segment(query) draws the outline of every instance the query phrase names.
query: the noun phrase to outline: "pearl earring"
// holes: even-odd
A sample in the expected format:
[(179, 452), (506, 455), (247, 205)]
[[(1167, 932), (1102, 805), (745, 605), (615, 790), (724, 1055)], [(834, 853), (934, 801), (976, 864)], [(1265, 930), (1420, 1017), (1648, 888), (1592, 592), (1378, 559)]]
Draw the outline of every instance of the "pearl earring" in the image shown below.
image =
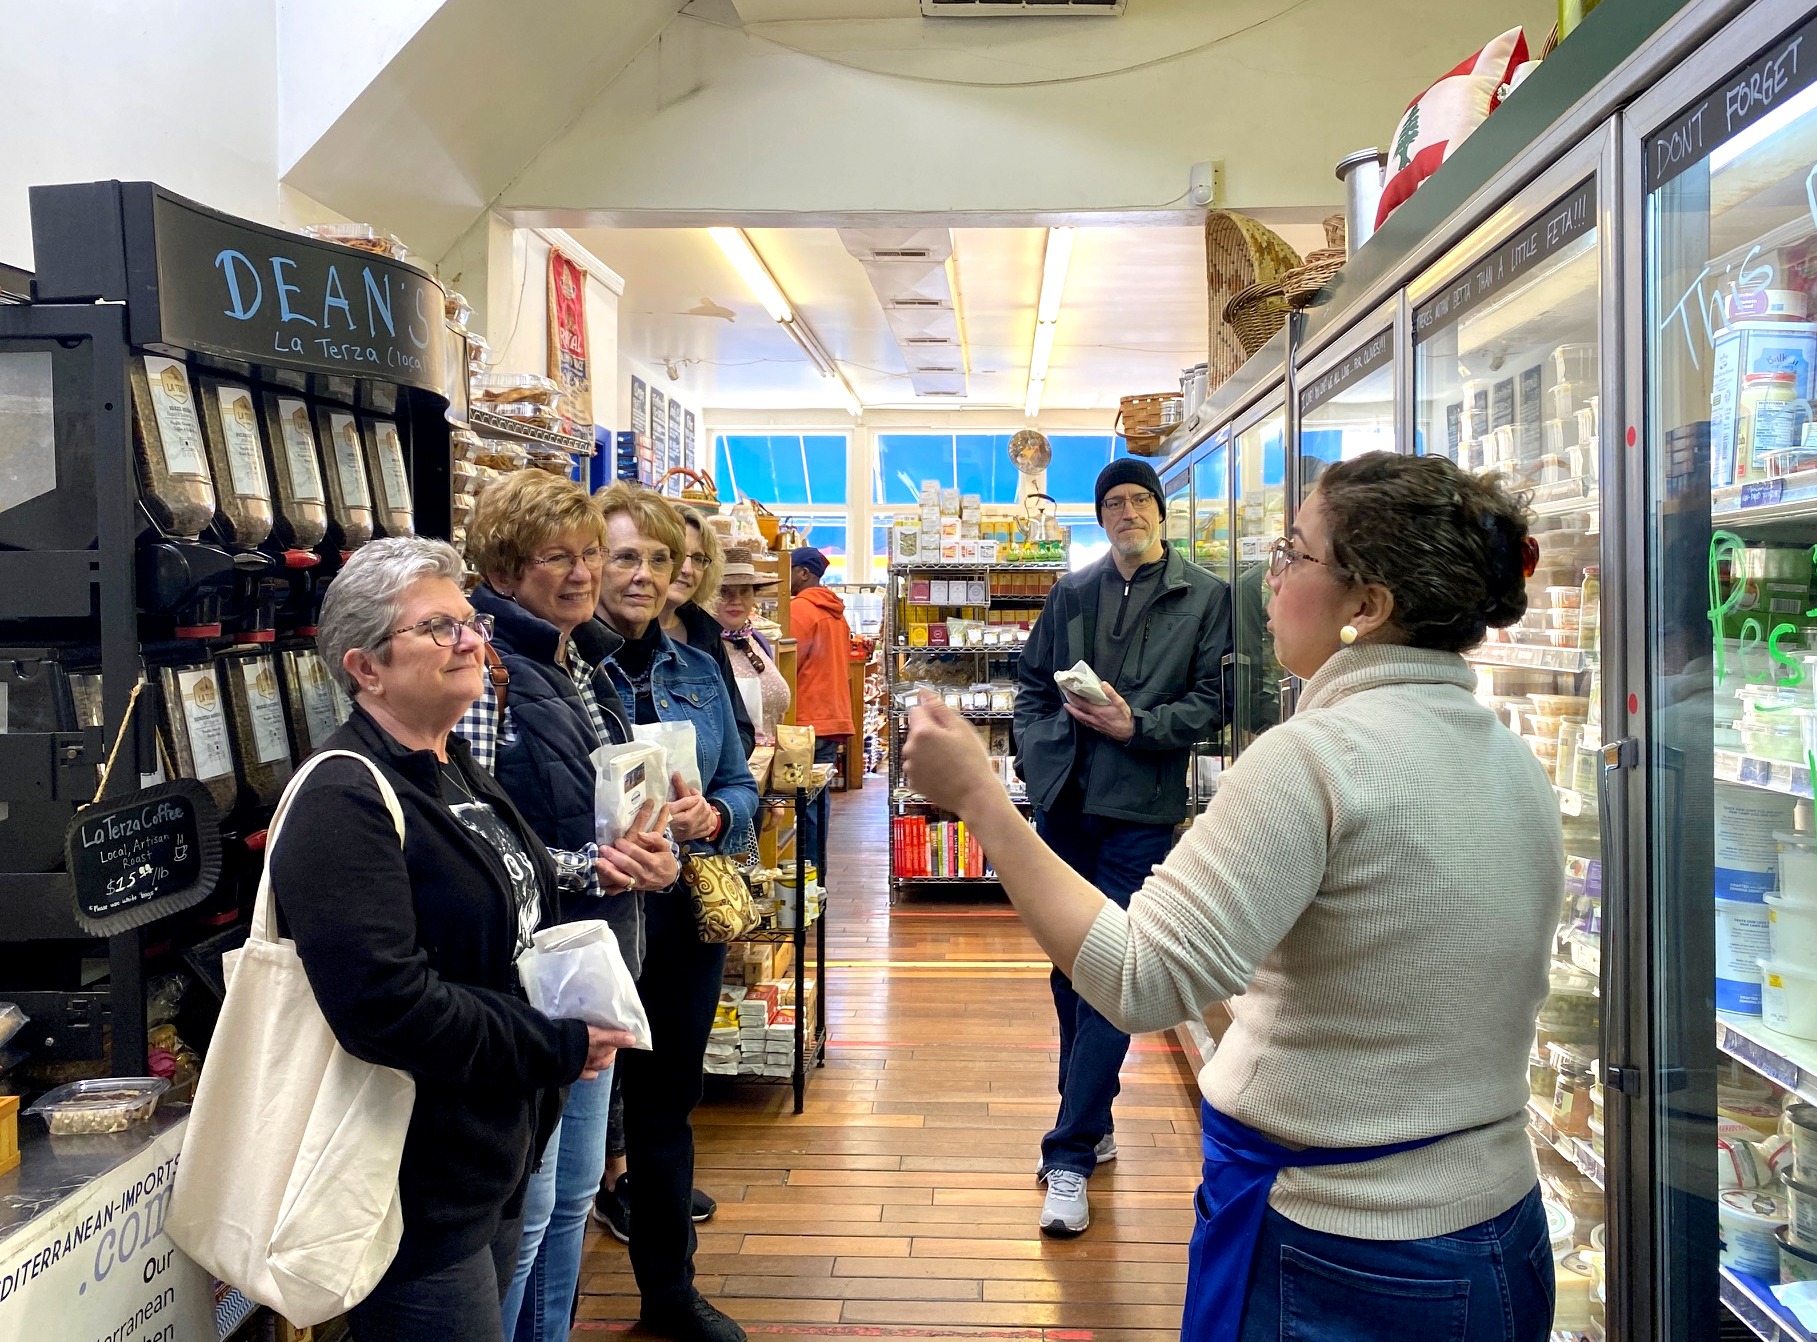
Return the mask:
[(1346, 646), (1354, 644), (1360, 635), (1354, 625), (1346, 624), (1339, 631), (1340, 642)]

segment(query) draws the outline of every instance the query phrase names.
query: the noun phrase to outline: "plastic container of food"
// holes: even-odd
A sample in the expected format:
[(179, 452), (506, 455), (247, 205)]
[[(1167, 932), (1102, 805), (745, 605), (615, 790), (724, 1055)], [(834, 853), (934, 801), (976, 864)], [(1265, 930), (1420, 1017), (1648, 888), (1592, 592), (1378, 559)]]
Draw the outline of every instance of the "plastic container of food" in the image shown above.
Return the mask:
[(1808, 1252), (1817, 1252), (1817, 1187), (1798, 1179), (1794, 1173), (1788, 1172), (1780, 1176), (1780, 1184), (1790, 1208), (1788, 1222), (1790, 1242)]
[(160, 1098), (169, 1088), (169, 1080), (155, 1077), (128, 1077), (83, 1080), (59, 1086), (43, 1095), (26, 1113), (43, 1115), (51, 1136), (102, 1134), (126, 1131), (133, 1124), (150, 1119)]
[(1715, 904), (1715, 925), (1716, 1005), (1719, 1010), (1746, 1015), (1759, 1015), (1761, 1011), (1761, 960), (1771, 954), (1769, 914), (1765, 904), (1742, 900), (1716, 899)]
[(1556, 738), (1537, 735), (1528, 735), (1523, 738), (1534, 755), (1538, 758), (1549, 774), (1555, 773), (1559, 747)]
[(473, 314), (472, 307), (462, 294), (454, 291), (447, 291), (444, 296), (445, 308), (445, 320), (464, 328), (468, 325)]
[(1543, 715), (1561, 717), (1578, 717), (1587, 713), (1589, 699), (1585, 696), (1542, 694), (1535, 694), (1530, 696), (1536, 712)]
[(408, 535), (414, 532), (413, 500), (404, 462), (398, 425), (391, 419), (363, 419), (361, 425), (369, 476), (374, 487), (376, 520), (379, 533), (388, 536)]
[(128, 361), (133, 409), (133, 445), (142, 499), (157, 526), (168, 535), (195, 540), (214, 520), (217, 501), (191, 380), (183, 361), (144, 354)]
[(1772, 1281), (1779, 1271), (1778, 1233), (1789, 1224), (1791, 1209), (1784, 1199), (1764, 1190), (1729, 1190), (1719, 1194), (1719, 1216), (1722, 1244), (1720, 1261), (1724, 1266)]
[(1544, 1199), (1543, 1206), (1546, 1216), (1549, 1240), (1555, 1259), (1571, 1251), (1574, 1243), (1575, 1219), (1564, 1205), (1550, 1199)]
[(1590, 989), (1554, 985), (1538, 1014), (1537, 1044), (1542, 1050), (1551, 1043), (1593, 1047), (1598, 1036), (1600, 1002), (1596, 993)]
[(1778, 892), (1770, 892), (1765, 897), (1770, 936), (1769, 957), (1776, 961), (1817, 969), (1817, 900), (1788, 896)]
[[(1545, 587), (1549, 605), (1555, 610), (1580, 610), (1582, 597), (1581, 587), (1574, 585), (1558, 585)], [(1564, 698), (1569, 696), (1547, 696)]]
[(481, 440), (481, 448), (475, 459), (477, 464), (495, 471), (512, 471), (522, 469), (528, 464), (528, 453), (523, 445), (501, 438), (486, 438)]
[(473, 379), (471, 389), (474, 399), (499, 405), (521, 403), (552, 405), (561, 393), (560, 384), (545, 375), (525, 373), (485, 373)]
[(392, 235), (381, 232), (367, 224), (350, 223), (346, 224), (313, 224), (304, 226), (303, 233), (309, 237), (342, 245), (401, 261), (408, 257), (408, 249), (401, 240)]
[(1745, 753), (1759, 758), (1792, 762), (1802, 762), (1805, 748), (1803, 727), (1797, 720), (1785, 721), (1774, 718), (1750, 720), (1744, 718), (1738, 725)]
[(1728, 321), (1804, 321), (1808, 314), (1808, 297), (1802, 290), (1769, 288), (1733, 292), (1724, 299)]
[(450, 431), (450, 447), (453, 457), (457, 460), (476, 461), (484, 449), (485, 440), (470, 428), (455, 428)]
[(1817, 1039), (1817, 971), (1780, 961), (1763, 958), (1760, 962), (1761, 976), (1761, 1011), (1763, 1022), (1768, 1028), (1803, 1039)]
[(1793, 1170), (1800, 1179), (1807, 1182), (1817, 1181), (1817, 1106), (1802, 1103), (1791, 1106), (1786, 1112), (1786, 1119), (1790, 1126), (1793, 1155)]
[(1769, 1183), (1769, 1174), (1753, 1143), (1740, 1136), (1719, 1136), (1717, 1140), (1717, 1158), (1718, 1184), (1721, 1189), (1748, 1189), (1764, 1187)]
[(343, 552), (355, 549), (372, 539), (374, 532), (374, 515), (371, 486), (366, 470), (364, 449), (356, 417), (352, 412), (317, 406), (316, 415), (317, 436), (322, 444), (330, 517), (329, 541)]
[(1769, 477), (1782, 477), (1817, 468), (1817, 447), (1799, 446), (1769, 450), (1761, 454)]
[(554, 431), (561, 421), (553, 407), (539, 403), (524, 401), (498, 403), (481, 403), (480, 407), (492, 414), (533, 427)]
[(1783, 1284), (1795, 1282), (1817, 1281), (1817, 1252), (1800, 1247), (1792, 1240), (1789, 1226), (1780, 1229), (1776, 1234), (1779, 1253), (1779, 1283)]
[(275, 514), (253, 392), (248, 385), (204, 375), (199, 379), (202, 428), (216, 487), (217, 529), (222, 539), (232, 545), (250, 548), (261, 545), (273, 529)]
[(265, 438), (275, 497), (275, 519), (272, 538), (287, 549), (315, 550), (326, 537), (329, 517), (313, 417), (308, 403), (302, 398), (266, 392), (262, 399)]
[(1588, 379), (1559, 381), (1545, 392), (1548, 418), (1552, 420), (1570, 420), (1574, 422), (1578, 410), (1586, 407), (1596, 392), (1596, 383)]
[(1565, 383), (1595, 383), (1598, 376), (1598, 346), (1594, 343), (1575, 343), (1562, 345), (1554, 349), (1551, 356), (1552, 376), (1555, 381)]
[(1576, 417), (1561, 419), (1557, 418), (1545, 420), (1542, 425), (1542, 440), (1545, 452), (1549, 454), (1564, 454), (1577, 445), (1578, 438)]

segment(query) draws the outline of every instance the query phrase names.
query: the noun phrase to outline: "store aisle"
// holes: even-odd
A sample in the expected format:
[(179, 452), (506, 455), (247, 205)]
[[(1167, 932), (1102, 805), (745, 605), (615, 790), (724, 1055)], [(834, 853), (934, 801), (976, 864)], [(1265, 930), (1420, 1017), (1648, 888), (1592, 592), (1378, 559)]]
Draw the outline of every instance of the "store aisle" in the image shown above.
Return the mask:
[[(886, 788), (875, 777), (864, 790), (835, 797), (829, 860), (828, 1064), (810, 1080), (805, 1114), (795, 1117), (785, 1087), (714, 1088), (696, 1118), (700, 1182), (721, 1204), (715, 1220), (702, 1228), (698, 1284), (759, 1337), (1065, 1338), (1069, 1342), (1168, 1342), (1177, 1337), (1197, 1162), (1197, 1093), (1171, 1035), (1139, 1037), (1125, 1066), (1116, 1123), (1120, 1159), (1093, 1176), (1091, 1230), (1077, 1241), (1045, 1241), (1035, 1228), (1042, 1194), (1033, 1177), (1040, 1137), (1053, 1118), (1057, 1038), (1045, 961), (1004, 903), (911, 903), (890, 912), (885, 881)], [(575, 1340), (628, 1328), (638, 1308), (624, 1246), (596, 1234), (589, 1238)]]

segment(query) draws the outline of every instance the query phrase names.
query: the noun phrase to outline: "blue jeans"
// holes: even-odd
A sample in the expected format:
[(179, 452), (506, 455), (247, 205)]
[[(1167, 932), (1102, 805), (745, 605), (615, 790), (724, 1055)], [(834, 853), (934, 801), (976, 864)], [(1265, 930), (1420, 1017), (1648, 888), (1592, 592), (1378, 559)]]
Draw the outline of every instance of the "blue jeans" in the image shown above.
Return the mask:
[[(796, 841), (810, 863), (815, 867), (820, 885), (827, 884), (826, 857), (832, 790), (830, 784), (809, 805), (807, 812), (802, 818)], [(840, 743), (853, 739), (846, 737), (820, 737), (815, 740), (814, 760), (816, 764), (835, 763)], [(784, 881), (792, 884), (794, 877), (793, 866), (785, 866)]]
[[(1055, 1127), (1043, 1138), (1041, 1171), (1065, 1168), (1089, 1177), (1095, 1167), (1094, 1147), (1113, 1128), (1112, 1104), (1120, 1089), (1119, 1073), (1131, 1040), (1077, 994), (1069, 978), (1055, 967), (1050, 978), (1061, 1035), (1058, 1085), (1061, 1101)], [(1069, 788), (1051, 809), (1037, 813), (1036, 831), (1052, 850), (1107, 897), (1125, 909), (1154, 866), (1164, 860), (1172, 846), (1173, 826), (1133, 823), (1083, 813), (1076, 792)]]
[(614, 1073), (608, 1070), (593, 1080), (577, 1082), (570, 1088), (562, 1116), (526, 1191), (523, 1234), (518, 1248), (515, 1271), (500, 1310), (506, 1342), (560, 1342), (568, 1337), (577, 1288), (587, 1216), (603, 1174), (606, 1156), (607, 1116)]
[(1545, 1342), (1551, 1332), (1555, 1295), (1554, 1266), (1538, 1187), (1503, 1215), (1447, 1236), (1405, 1241), (1362, 1240), (1304, 1229), (1271, 1209), (1266, 1211), (1253, 1262), (1238, 1342), (1406, 1342)]

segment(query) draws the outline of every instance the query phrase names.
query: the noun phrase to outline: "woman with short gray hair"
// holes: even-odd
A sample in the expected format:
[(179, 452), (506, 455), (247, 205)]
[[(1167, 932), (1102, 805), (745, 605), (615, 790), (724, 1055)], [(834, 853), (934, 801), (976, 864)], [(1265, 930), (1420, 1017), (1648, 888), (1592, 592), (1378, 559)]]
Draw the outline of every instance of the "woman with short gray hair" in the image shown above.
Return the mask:
[[(406, 537), (377, 540), (358, 550), (334, 579), (323, 606), (318, 647), (354, 700), (352, 716), (325, 746), (365, 757), (323, 762), (291, 795), (282, 831), (267, 857), (283, 936), (292, 937), (325, 1017), (340, 1044), (356, 1057), (411, 1073), (417, 1094), (398, 1173), (404, 1235), (387, 1275), (350, 1316), (356, 1342), (435, 1338), (440, 1342), (501, 1342), (499, 1299), (510, 1277), (530, 1168), (559, 1115), (564, 1087), (606, 1069), (630, 1037), (570, 1019), (550, 1020), (526, 1001), (513, 964), (539, 926), (556, 915), (556, 876), (548, 852), (492, 777), (477, 765), (452, 728), (482, 691), (491, 618), (475, 613), (459, 585), (460, 561), (444, 542)], [(402, 815), (402, 837), (374, 776), (389, 783)]]

